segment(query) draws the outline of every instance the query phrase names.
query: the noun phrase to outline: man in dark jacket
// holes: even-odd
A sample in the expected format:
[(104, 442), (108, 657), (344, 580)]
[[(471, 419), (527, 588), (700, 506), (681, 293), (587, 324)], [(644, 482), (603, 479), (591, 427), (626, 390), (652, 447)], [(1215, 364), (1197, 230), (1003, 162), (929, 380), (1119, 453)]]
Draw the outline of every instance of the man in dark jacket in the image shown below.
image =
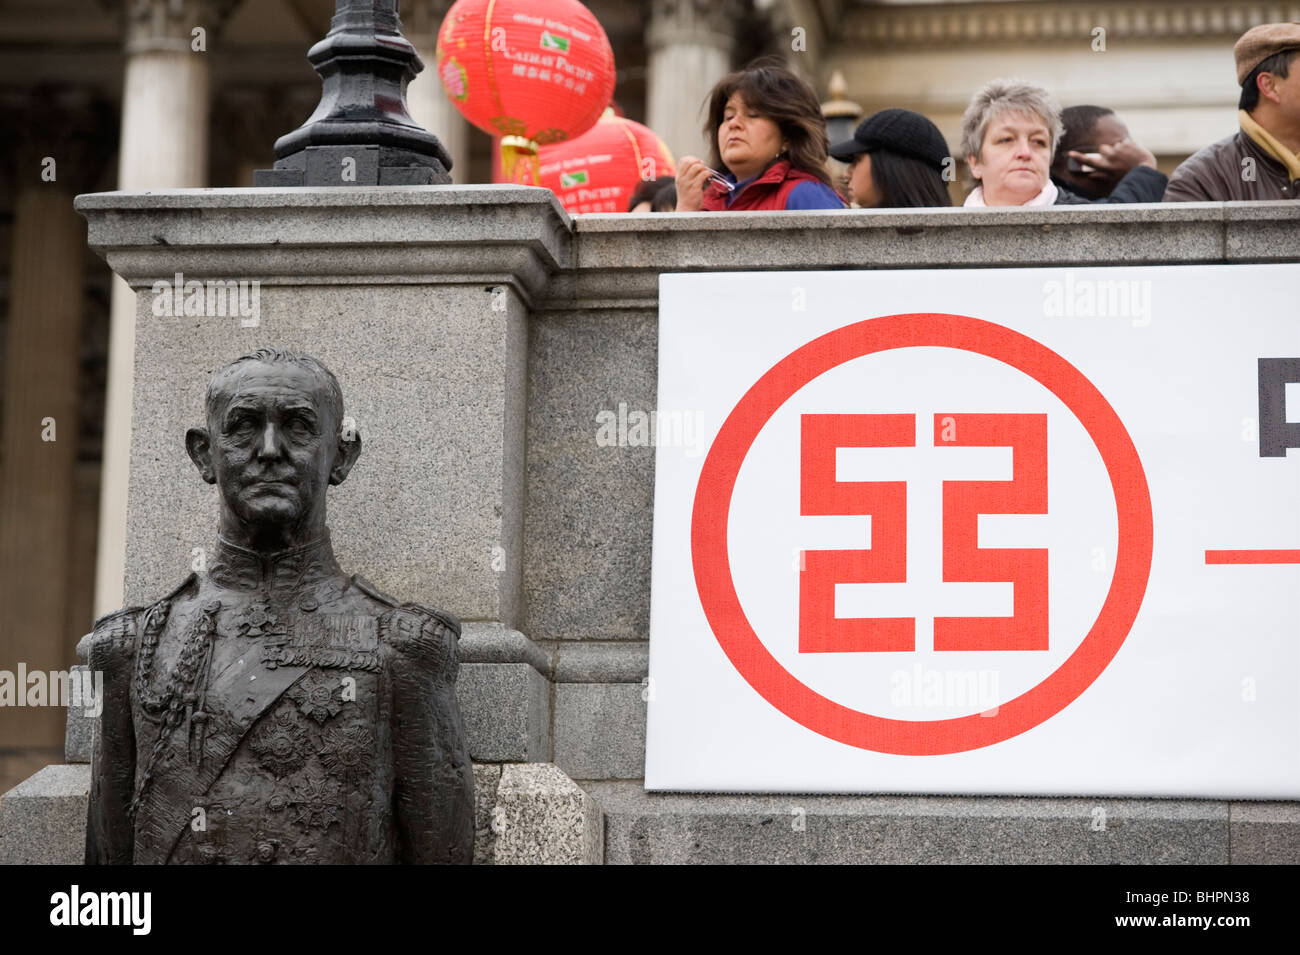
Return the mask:
[(1069, 107), (1061, 111), (1063, 130), (1051, 168), (1051, 180), (1059, 187), (1058, 204), (1160, 202), (1169, 180), (1156, 167), (1156, 159), (1151, 152), (1132, 140), (1126, 126), (1110, 108), (1086, 105)]
[(1234, 47), (1238, 81), (1242, 87), (1238, 116), (1240, 131), (1195, 153), (1173, 173), (1163, 201), (1215, 201), (1295, 199), (1300, 196), (1300, 23), (1276, 23), (1257, 26), (1243, 34)]

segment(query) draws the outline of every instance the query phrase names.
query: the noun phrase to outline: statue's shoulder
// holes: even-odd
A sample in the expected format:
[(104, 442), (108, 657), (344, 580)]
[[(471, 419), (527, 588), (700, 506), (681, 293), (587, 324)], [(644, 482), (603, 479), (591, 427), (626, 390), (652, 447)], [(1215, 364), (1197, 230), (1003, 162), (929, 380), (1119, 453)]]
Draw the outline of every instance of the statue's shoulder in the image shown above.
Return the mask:
[(415, 662), (444, 669), (450, 666), (453, 674), (456, 660), (456, 646), (461, 630), (460, 621), (454, 616), (424, 604), (401, 602), (379, 590), (358, 575), (352, 578), (358, 588), (384, 607), (379, 619), (379, 635), (381, 640), (403, 657)]
[(184, 582), (163, 598), (148, 605), (125, 608), (105, 615), (96, 620), (90, 633), (83, 637), (78, 646), (78, 655), (95, 669), (103, 668), (115, 660), (132, 656), (138, 643), (138, 636), (147, 625), (164, 626), (174, 602), (197, 594), (198, 578), (192, 573)]

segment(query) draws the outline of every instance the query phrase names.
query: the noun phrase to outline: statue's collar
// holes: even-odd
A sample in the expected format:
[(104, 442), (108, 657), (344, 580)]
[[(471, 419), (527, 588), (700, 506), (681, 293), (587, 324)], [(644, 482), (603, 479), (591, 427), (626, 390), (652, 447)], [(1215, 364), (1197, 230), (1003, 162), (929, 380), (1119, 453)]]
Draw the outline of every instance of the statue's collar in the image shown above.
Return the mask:
[(332, 577), (341, 576), (342, 572), (333, 554), (329, 531), (325, 530), (321, 537), (304, 545), (278, 552), (267, 553), (243, 547), (218, 536), (215, 558), (209, 566), (208, 575), (215, 583), (228, 588), (246, 590), (260, 589), (275, 594), (288, 595)]

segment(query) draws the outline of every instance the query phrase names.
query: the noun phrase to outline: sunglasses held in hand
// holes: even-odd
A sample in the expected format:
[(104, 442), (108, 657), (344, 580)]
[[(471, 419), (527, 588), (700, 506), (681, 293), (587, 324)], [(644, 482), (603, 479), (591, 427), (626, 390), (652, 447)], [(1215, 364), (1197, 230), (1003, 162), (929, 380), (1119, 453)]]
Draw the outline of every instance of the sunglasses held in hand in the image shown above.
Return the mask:
[(710, 172), (709, 181), (717, 184), (728, 192), (732, 192), (736, 189), (736, 185), (730, 181), (721, 173), (709, 167), (705, 167)]

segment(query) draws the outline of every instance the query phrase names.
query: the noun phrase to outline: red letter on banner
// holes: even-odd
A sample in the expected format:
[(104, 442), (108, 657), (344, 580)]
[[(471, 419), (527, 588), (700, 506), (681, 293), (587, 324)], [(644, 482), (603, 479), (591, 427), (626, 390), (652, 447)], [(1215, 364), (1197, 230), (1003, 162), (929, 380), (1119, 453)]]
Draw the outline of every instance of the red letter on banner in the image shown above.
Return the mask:
[(1045, 514), (1047, 510), (1047, 415), (1040, 414), (935, 414), (934, 446), (1012, 447), (1012, 481), (944, 481), (943, 486), (943, 581), (948, 582), (1013, 582), (1013, 615), (1009, 617), (943, 617), (934, 619), (934, 650), (941, 651), (1048, 650), (1048, 549), (981, 549), (977, 546), (979, 514)]
[(799, 589), (799, 652), (911, 651), (915, 649), (915, 618), (835, 618), (835, 584), (840, 583), (897, 583), (906, 581), (906, 482), (841, 482), (836, 479), (836, 450), (841, 447), (915, 447), (915, 416), (911, 414), (803, 414), (801, 436), (801, 515), (871, 515), (871, 549), (865, 550), (805, 551)]

